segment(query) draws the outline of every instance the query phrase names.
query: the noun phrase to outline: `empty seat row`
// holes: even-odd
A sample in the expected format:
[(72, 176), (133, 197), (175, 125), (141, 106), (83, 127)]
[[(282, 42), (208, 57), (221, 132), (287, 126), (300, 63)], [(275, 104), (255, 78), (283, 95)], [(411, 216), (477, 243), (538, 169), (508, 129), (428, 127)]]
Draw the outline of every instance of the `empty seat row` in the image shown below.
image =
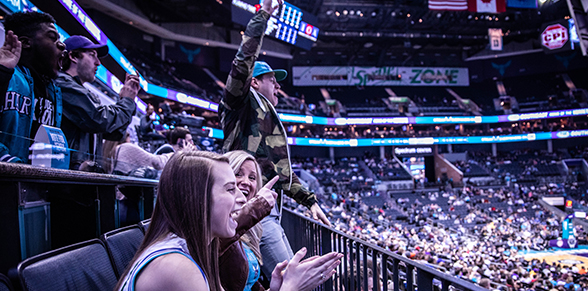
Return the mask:
[[(17, 268), (18, 276), (23, 290), (28, 291), (42, 290), (46, 291), (85, 290), (91, 291), (96, 290), (112, 290), (134, 256), (142, 241), (150, 221), (146, 220), (138, 224), (111, 231), (102, 235), (100, 239), (93, 239), (47, 252), (27, 259), (20, 263)], [(0, 291), (9, 289), (4, 289), (0, 286)]]

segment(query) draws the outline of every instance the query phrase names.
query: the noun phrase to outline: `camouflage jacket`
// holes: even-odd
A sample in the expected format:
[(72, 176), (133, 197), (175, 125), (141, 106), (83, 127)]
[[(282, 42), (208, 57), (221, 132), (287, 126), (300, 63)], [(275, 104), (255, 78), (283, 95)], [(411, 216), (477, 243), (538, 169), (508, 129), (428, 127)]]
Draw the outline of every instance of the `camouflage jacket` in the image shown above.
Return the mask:
[(277, 173), (280, 177), (275, 187), (294, 199), (300, 204), (310, 207), (317, 202), (315, 195), (302, 186), (298, 178), (291, 168), (286, 132), (275, 109), (267, 99), (250, 87), (253, 67), (260, 50), (264, 33), (270, 16), (267, 12), (260, 10), (250, 21), (243, 36), (241, 45), (232, 64), (232, 68), (227, 81), (223, 99), (219, 107), (219, 112), (225, 138), (223, 148), (224, 152), (235, 150), (244, 150), (253, 155), (257, 160), (265, 177), (271, 180)]

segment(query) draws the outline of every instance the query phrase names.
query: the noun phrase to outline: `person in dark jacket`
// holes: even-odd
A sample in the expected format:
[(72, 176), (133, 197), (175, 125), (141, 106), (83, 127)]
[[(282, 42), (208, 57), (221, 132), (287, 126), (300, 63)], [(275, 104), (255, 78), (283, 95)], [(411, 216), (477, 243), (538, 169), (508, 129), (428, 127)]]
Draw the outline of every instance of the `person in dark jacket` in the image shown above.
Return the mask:
[(121, 98), (113, 105), (102, 105), (100, 99), (82, 84), (93, 81), (100, 62), (99, 58), (108, 55), (108, 49), (106, 45), (95, 44), (85, 36), (75, 35), (65, 40), (66, 48), (68, 52), (63, 62), (63, 72), (60, 72), (56, 81), (63, 94), (63, 120), (62, 129), (68, 141), (68, 145), (72, 150), (70, 157), (70, 169), (78, 170), (81, 164), (86, 161), (92, 161), (101, 163), (102, 144), (103, 136), (109, 140), (118, 140), (123, 136), (136, 111), (134, 99), (140, 89), (139, 78), (134, 75), (128, 75), (119, 94)]
[(32, 139), (41, 125), (60, 127), (61, 123), (61, 93), (59, 88), (54, 84), (53, 80), (57, 75), (60, 59), (65, 46), (59, 39), (59, 35), (54, 24), (55, 21), (51, 15), (37, 12), (7, 14), (4, 24), (6, 32), (5, 44), (0, 48), (0, 161), (9, 162), (27, 162)]

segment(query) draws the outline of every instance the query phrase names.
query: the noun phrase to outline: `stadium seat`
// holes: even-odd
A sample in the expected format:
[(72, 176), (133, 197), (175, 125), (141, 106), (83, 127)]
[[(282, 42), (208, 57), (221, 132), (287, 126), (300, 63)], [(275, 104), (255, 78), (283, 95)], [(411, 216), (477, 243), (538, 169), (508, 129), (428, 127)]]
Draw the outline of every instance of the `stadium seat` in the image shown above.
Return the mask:
[(79, 290), (91, 291), (106, 290), (112, 290), (115, 286), (117, 282), (116, 275), (104, 244), (98, 239), (93, 239), (88, 241), (82, 242), (38, 255), (27, 259), (19, 264), (17, 268), (18, 276), (20, 280), (24, 291), (56, 291)]
[(10, 291), (14, 290), (10, 281), (5, 275), (1, 274), (0, 275), (0, 291)]
[(139, 226), (140, 226), (144, 233), (146, 233), (151, 221), (151, 219), (148, 219), (144, 220), (140, 222), (139, 221)]
[(142, 241), (144, 236), (142, 229), (137, 225), (133, 225), (126, 227), (120, 228), (106, 233), (101, 236), (101, 238), (104, 242), (107, 248), (108, 253), (112, 260), (117, 278), (120, 278), (127, 266), (134, 256)]

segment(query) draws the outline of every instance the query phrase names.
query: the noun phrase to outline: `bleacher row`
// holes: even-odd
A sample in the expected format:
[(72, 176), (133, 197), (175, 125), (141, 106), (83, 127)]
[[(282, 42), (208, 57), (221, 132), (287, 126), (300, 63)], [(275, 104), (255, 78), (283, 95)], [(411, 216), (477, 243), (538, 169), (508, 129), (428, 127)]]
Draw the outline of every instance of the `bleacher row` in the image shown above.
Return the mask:
[[(12, 278), (13, 283), (18, 280), (23, 291), (52, 291), (75, 290), (95, 291), (104, 290), (113, 290), (127, 266), (131, 261), (142, 241), (151, 220), (145, 220), (137, 224), (121, 228), (105, 233), (98, 239), (94, 239), (78, 243), (31, 257), (20, 263), (17, 268), (18, 278)], [(0, 276), (0, 291), (8, 291), (15, 290), (7, 279)]]

